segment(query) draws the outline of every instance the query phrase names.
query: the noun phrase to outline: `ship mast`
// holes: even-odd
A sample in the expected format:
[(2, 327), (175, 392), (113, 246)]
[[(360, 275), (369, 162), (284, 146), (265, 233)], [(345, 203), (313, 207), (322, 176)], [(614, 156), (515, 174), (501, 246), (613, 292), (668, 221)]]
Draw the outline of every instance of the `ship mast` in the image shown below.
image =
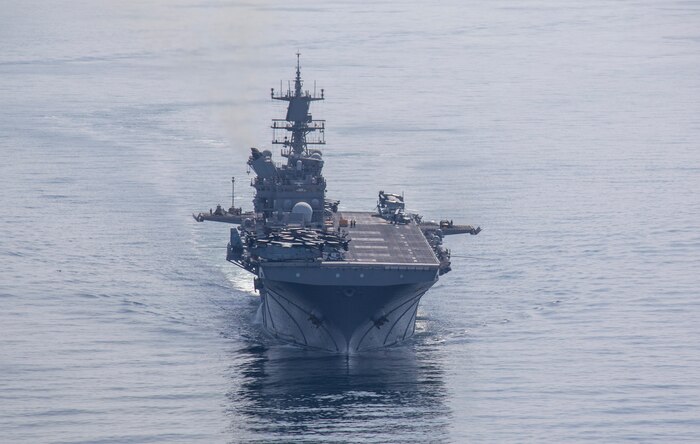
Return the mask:
[[(280, 90), (276, 96), (274, 88), (271, 89), (271, 99), (289, 102), (285, 119), (273, 119), (273, 137), (272, 144), (283, 144), (282, 155), (288, 158), (288, 165), (293, 166), (298, 159), (309, 154), (308, 145), (325, 145), (325, 120), (314, 120), (309, 112), (310, 102), (324, 100), (324, 90), (321, 88), (321, 95), (317, 96), (315, 90), (312, 95), (308, 90), (303, 90), (303, 82), (301, 78), (300, 59), (300, 53), (297, 54), (296, 76), (294, 82), (294, 89), (288, 88), (284, 95)], [(277, 131), (283, 131), (287, 134), (281, 140)]]

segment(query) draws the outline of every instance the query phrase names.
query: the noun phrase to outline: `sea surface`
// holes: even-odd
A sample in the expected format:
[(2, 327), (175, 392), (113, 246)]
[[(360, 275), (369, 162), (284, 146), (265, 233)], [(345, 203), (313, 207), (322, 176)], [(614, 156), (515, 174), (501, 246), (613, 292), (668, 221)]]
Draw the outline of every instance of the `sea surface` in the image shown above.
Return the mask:
[[(4, 1), (0, 1), (0, 441), (6, 443), (471, 442), (700, 442), (700, 2), (672, 0), (592, 1), (217, 1)], [(269, 99), (270, 89), (292, 78), (298, 50), (306, 89), (324, 88), (326, 101), (312, 106), (313, 117), (327, 120), (325, 156), (329, 197), (340, 199), (342, 209), (373, 210), (378, 190), (404, 192), (409, 207), (429, 218), (481, 225), (480, 235), (447, 237), (454, 268), (422, 298), (416, 336), (398, 347), (349, 357), (315, 353), (274, 341), (261, 331), (252, 276), (224, 261), (229, 226), (194, 222), (189, 214), (231, 204), (231, 177), (236, 176), (236, 204), (251, 209), (252, 192), (245, 164), (251, 146), (270, 149), (270, 119), (283, 117), (284, 109)]]

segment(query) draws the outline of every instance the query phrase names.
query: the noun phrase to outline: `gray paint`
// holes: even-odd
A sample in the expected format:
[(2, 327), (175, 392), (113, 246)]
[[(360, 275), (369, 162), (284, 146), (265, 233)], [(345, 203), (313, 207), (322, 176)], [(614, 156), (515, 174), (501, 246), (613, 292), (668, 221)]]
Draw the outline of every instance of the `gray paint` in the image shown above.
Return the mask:
[[(321, 151), (308, 147), (324, 143), (325, 121), (314, 120), (309, 112), (311, 102), (324, 99), (322, 88), (320, 96), (304, 91), (298, 58), (294, 86), (283, 93), (271, 90), (271, 99), (289, 102), (286, 118), (273, 120), (273, 144), (282, 145), (281, 155), (287, 159), (286, 164), (275, 164), (270, 151), (253, 148), (247, 163), (256, 175), (250, 184), (255, 188), (254, 211), (245, 213), (235, 208), (221, 214), (199, 213), (194, 219), (226, 222), (241, 225), (231, 229), (231, 238), (227, 251), (227, 260), (256, 275), (255, 287), (262, 297), (263, 324), (268, 331), (283, 340), (333, 352), (347, 353), (390, 345), (414, 335), (416, 311), (421, 297), (438, 279), (439, 275), (450, 272), (450, 252), (441, 246), (444, 233), (470, 232), (467, 228), (443, 221), (439, 224), (423, 223), (420, 215), (405, 212), (404, 196), (380, 191), (376, 213), (360, 212), (337, 212), (338, 201), (325, 199), (326, 181), (322, 174), (323, 163)], [(479, 231), (469, 227), (473, 235)]]

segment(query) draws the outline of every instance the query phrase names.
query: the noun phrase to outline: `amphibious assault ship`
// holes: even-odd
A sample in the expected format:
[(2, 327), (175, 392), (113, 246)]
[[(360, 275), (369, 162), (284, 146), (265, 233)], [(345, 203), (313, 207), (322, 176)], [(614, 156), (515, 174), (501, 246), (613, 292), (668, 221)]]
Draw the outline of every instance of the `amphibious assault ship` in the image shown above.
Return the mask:
[(247, 164), (257, 174), (250, 184), (256, 189), (252, 211), (245, 212), (233, 205), (227, 211), (221, 207), (192, 216), (199, 222), (207, 220), (232, 223), (226, 260), (254, 275), (254, 287), (261, 295), (262, 324), (274, 337), (305, 346), (340, 353), (349, 353), (391, 345), (412, 336), (415, 330), (416, 314), (421, 296), (444, 274), (450, 271), (450, 251), (441, 245), (445, 235), (463, 233), (477, 234), (481, 229), (466, 225), (455, 225), (452, 221), (424, 222), (420, 215), (406, 212), (403, 195), (379, 191), (376, 212), (340, 211), (337, 201), (326, 198), (326, 180), (322, 174), (324, 162), (319, 146), (325, 144), (325, 120), (315, 120), (309, 112), (311, 102), (324, 100), (324, 90), (310, 92), (303, 89), (299, 59), (297, 53), (296, 76), (285, 92), (271, 89), (271, 99), (288, 103), (285, 118), (272, 120), (273, 145), (281, 145), (281, 155), (287, 163), (275, 164), (271, 151), (252, 148)]

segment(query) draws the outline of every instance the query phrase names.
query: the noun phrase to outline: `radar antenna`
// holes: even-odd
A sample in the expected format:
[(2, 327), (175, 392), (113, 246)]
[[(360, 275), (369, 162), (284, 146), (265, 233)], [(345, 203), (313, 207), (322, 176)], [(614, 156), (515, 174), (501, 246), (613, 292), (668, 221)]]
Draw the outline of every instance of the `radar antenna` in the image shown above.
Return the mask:
[[(272, 143), (283, 145), (282, 156), (288, 157), (288, 165), (295, 166), (298, 159), (309, 154), (308, 145), (325, 145), (325, 120), (314, 120), (309, 112), (310, 102), (324, 100), (324, 90), (321, 88), (321, 95), (317, 96), (315, 87), (312, 95), (309, 91), (304, 91), (301, 75), (300, 52), (297, 52), (296, 74), (294, 82), (294, 91), (290, 86), (284, 94), (280, 91), (276, 94), (275, 90), (271, 88), (271, 96), (273, 100), (279, 100), (288, 102), (286, 117), (282, 119), (273, 119), (272, 127), (273, 131), (273, 138)], [(282, 137), (278, 134), (279, 130), (292, 135)], [(308, 136), (312, 133), (314, 137)]]

